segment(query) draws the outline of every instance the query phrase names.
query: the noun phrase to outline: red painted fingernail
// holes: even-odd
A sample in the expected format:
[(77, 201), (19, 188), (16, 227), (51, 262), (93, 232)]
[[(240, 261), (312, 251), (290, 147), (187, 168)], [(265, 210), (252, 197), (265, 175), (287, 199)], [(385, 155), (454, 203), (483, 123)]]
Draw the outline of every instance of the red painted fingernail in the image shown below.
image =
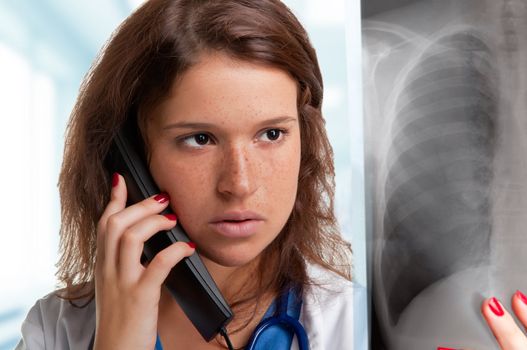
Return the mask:
[(527, 298), (521, 291), (517, 290), (516, 293), (517, 295), (523, 303), (527, 305)]
[(153, 198), (158, 202), (160, 203), (164, 203), (168, 201), (169, 201), (170, 198), (168, 194), (166, 193), (161, 193), (157, 195)]
[(437, 350), (457, 350), (452, 348), (439, 347), (438, 346)]
[(112, 187), (114, 187), (118, 185), (119, 181), (119, 175), (116, 171), (114, 174), (113, 172), (112, 179)]
[(164, 216), (168, 219), (172, 221), (176, 221), (177, 219), (176, 215), (172, 213), (167, 213), (169, 214), (164, 214)]
[(495, 315), (500, 316), (500, 317), (504, 315), (504, 311), (501, 305), (498, 300), (494, 297), (492, 297), (489, 302), (488, 305), (491, 310)]
[(195, 249), (196, 248), (196, 244), (193, 242), (186, 242), (191, 248)]

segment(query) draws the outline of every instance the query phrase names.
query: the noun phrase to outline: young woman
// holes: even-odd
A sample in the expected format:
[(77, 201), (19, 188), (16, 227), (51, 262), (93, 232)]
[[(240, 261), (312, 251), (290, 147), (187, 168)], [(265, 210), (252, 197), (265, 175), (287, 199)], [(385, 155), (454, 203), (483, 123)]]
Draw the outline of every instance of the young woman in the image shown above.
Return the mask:
[[(333, 211), (334, 173), (332, 154), (321, 113), (322, 80), (315, 53), (301, 24), (279, 0), (209, 1), (201, 0), (150, 0), (120, 25), (85, 79), (70, 120), (59, 184), (62, 210), (61, 249), (58, 276), (65, 288), (36, 302), (23, 325), (19, 349), (155, 349), (219, 349), (228, 346), (222, 337), (206, 343), (162, 284), (171, 269), (185, 257), (198, 253), (235, 314), (226, 330), (235, 348), (244, 348), (260, 321), (276, 313), (278, 300), (288, 295), (288, 316), (299, 320), (306, 332), (311, 349), (348, 349), (353, 347), (353, 286), (350, 281), (350, 246), (340, 237)], [(135, 124), (151, 174), (162, 192), (134, 205), (127, 206), (127, 185), (120, 173), (110, 174), (104, 164), (112, 140), (125, 121)], [(174, 227), (177, 221), (183, 226), (192, 243), (177, 242), (159, 253), (147, 265), (140, 262), (144, 242), (156, 233)], [(274, 327), (258, 342), (257, 349), (287, 349), (297, 347), (297, 340), (287, 328)], [(176, 215), (159, 215), (168, 206)]]
[[(235, 349), (245, 347), (260, 322), (279, 312), (279, 301), (286, 300), (286, 316), (299, 321), (307, 335), (310, 349), (353, 349), (357, 337), (367, 342), (367, 325), (353, 323), (354, 286), (350, 281), (350, 246), (340, 237), (333, 212), (334, 174), (332, 155), (321, 113), (322, 79), (314, 51), (301, 24), (279, 0), (150, 0), (129, 17), (114, 34), (84, 81), (69, 124), (59, 185), (62, 209), (61, 248), (58, 277), (65, 287), (36, 302), (22, 326), (23, 337), (16, 349), (220, 349), (229, 346), (219, 336), (209, 343), (204, 340), (163, 285), (168, 274), (183, 258), (198, 253), (236, 315), (226, 328)], [(132, 122), (141, 136), (142, 152), (161, 193), (127, 207), (127, 185), (121, 174), (108, 172), (105, 162), (113, 138), (125, 122)], [(504, 350), (525, 349), (527, 341), (508, 313), (500, 307), (495, 314), (487, 301), (482, 310)], [(177, 221), (184, 227), (192, 243), (177, 242), (157, 254), (150, 263), (141, 263), (142, 244), (157, 232), (174, 227)], [(289, 328), (273, 327), (262, 334), (256, 349), (289, 349), (299, 347)], [(527, 325), (527, 313), (518, 293), (512, 304), (523, 323)], [(168, 206), (176, 215), (159, 215)]]

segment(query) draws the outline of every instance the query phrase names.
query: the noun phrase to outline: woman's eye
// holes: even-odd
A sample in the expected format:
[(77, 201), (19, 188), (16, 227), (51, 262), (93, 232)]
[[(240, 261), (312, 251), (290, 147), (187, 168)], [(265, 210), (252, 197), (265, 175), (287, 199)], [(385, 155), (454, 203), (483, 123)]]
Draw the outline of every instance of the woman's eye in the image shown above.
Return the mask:
[(266, 130), (263, 134), (269, 141), (277, 141), (282, 135), (286, 133), (285, 130), (277, 129), (268, 129), (270, 130)]
[(194, 147), (198, 147), (204, 146), (209, 143), (210, 139), (209, 135), (201, 133), (199, 134), (191, 135), (186, 137), (181, 141), (188, 146)]

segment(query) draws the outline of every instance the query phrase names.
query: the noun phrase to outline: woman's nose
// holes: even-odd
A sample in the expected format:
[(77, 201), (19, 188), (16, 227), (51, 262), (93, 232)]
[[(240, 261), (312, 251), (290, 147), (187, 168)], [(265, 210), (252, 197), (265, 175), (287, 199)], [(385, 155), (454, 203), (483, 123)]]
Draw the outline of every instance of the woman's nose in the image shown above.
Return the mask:
[(224, 156), (219, 166), (221, 169), (219, 176), (217, 187), (219, 193), (227, 197), (234, 197), (243, 198), (253, 193), (256, 188), (256, 182), (254, 177), (253, 168), (255, 159), (251, 155), (247, 147), (238, 145), (236, 146), (232, 146), (224, 152)]

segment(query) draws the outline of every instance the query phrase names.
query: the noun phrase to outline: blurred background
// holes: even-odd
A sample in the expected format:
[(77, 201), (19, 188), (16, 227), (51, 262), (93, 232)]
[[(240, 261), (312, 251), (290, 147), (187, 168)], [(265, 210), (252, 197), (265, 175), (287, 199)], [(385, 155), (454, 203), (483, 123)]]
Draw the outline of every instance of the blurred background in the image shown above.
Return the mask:
[[(81, 82), (97, 53), (113, 31), (142, 1), (136, 0), (78, 0), (74, 2), (63, 0), (1, 0), (0, 5), (0, 112), (3, 122), (0, 132), (0, 158), (4, 162), (0, 178), (6, 192), (0, 204), (0, 213), (3, 225), (0, 249), (0, 350), (13, 349), (20, 336), (20, 326), (28, 310), (37, 300), (58, 287), (55, 275), (55, 265), (58, 260), (58, 239), (60, 213), (57, 183), (62, 154), (64, 131)], [(309, 32), (313, 44), (317, 50), (324, 78), (325, 88), (324, 109), (329, 136), (334, 148), (337, 174), (337, 213), (344, 236), (353, 243), (355, 280), (366, 287), (364, 223), (364, 196), (360, 42), (360, 1), (340, 0), (289, 0), (285, 2), (296, 14)], [(365, 305), (361, 302), (362, 308), (356, 312), (366, 314)]]

